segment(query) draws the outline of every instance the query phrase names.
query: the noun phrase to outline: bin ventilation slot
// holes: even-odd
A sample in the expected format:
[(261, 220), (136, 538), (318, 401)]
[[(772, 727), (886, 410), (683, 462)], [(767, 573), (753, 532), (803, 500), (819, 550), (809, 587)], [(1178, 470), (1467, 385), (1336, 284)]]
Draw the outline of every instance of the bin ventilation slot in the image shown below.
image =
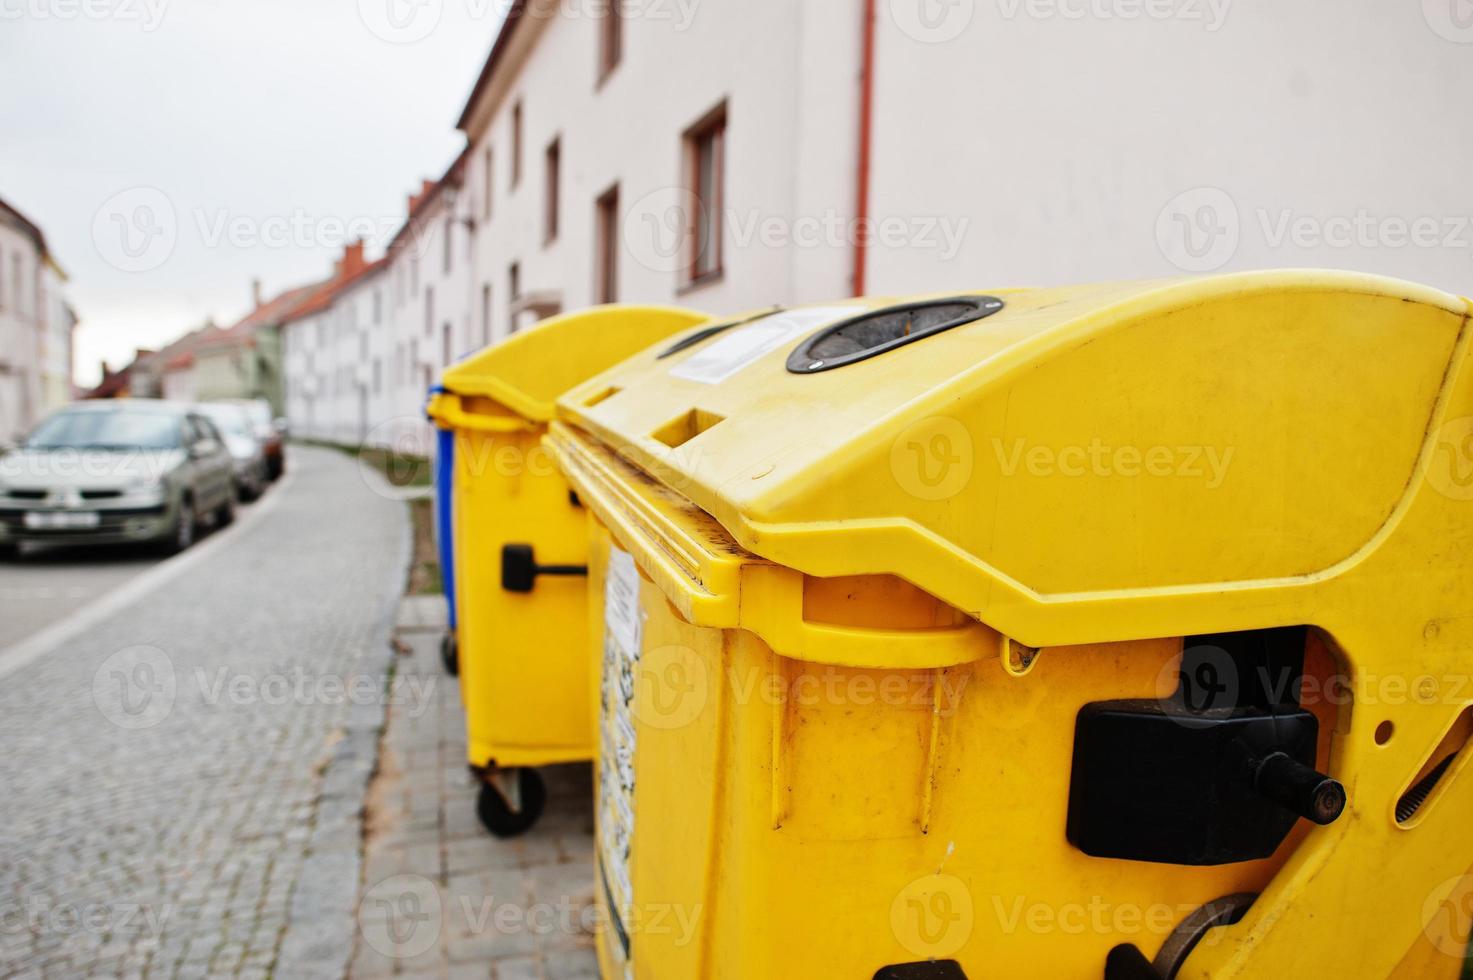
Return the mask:
[(585, 400), (583, 404), (587, 408), (591, 408), (597, 405), (619, 393), (622, 389), (618, 387), (608, 387), (599, 391)]
[(895, 306), (868, 312), (830, 327), (808, 339), (791, 354), (787, 362), (787, 370), (797, 374), (815, 373), (857, 362), (937, 333), (990, 316), (1003, 308), (1003, 300), (989, 296), (964, 296)]
[(653, 438), (671, 448), (677, 448), (723, 421), (725, 417), (698, 409), (692, 409), (663, 426), (651, 434)]
[(1449, 732), (1424, 764), (1416, 779), (1398, 801), (1395, 813), (1398, 824), (1404, 826), (1414, 817), (1434, 794), (1473, 735), (1473, 707), (1464, 711)]

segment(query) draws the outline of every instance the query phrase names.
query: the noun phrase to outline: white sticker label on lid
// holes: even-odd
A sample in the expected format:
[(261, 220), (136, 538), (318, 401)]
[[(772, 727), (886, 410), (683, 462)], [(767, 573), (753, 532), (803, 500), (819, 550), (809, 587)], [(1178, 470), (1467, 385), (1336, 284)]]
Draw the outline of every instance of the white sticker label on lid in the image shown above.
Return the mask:
[(670, 371), (670, 376), (708, 384), (720, 383), (762, 357), (820, 327), (860, 312), (860, 308), (852, 305), (798, 309), (775, 314), (742, 326), (733, 328), (706, 347), (702, 348)]

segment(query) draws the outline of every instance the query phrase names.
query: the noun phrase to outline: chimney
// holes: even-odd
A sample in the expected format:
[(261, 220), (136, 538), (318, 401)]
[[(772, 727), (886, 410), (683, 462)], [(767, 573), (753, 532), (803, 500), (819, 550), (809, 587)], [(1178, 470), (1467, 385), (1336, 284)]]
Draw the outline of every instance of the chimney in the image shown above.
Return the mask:
[(101, 363), (101, 376), (103, 381), (107, 380), (112, 376), (112, 372), (107, 362), (104, 359)]
[(253, 310), (259, 310), (262, 306), (262, 283), (260, 279), (256, 278), (251, 281), (252, 290)]
[(346, 246), (342, 258), (338, 264), (338, 279), (344, 279), (357, 274), (367, 266), (364, 257), (364, 243), (362, 239), (357, 239)]

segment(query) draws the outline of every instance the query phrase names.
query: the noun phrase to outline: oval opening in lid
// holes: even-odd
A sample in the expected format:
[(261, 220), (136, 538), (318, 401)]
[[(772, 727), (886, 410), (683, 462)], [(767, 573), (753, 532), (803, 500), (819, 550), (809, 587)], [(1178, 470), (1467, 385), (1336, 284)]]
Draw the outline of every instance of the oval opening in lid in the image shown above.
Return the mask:
[(960, 296), (903, 304), (872, 311), (831, 326), (803, 342), (789, 357), (786, 368), (793, 373), (817, 373), (860, 361), (937, 333), (979, 320), (1000, 311), (1004, 305), (1003, 300), (990, 296)]

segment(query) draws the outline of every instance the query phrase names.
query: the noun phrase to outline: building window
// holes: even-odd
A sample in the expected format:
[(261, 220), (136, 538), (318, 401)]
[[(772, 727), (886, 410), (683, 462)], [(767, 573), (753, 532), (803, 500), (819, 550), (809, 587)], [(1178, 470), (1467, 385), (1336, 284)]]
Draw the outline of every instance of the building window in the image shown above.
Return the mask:
[(687, 241), (687, 284), (694, 284), (719, 277), (722, 271), (725, 158), (726, 107), (724, 102), (685, 133), (685, 142), (689, 187), (695, 199), (695, 210), (691, 218)]
[(483, 156), (483, 220), (490, 220), (492, 213), (493, 189), (494, 184), (493, 177), (493, 158), (492, 149), (488, 146), (485, 150)]
[(596, 271), (595, 298), (596, 303), (611, 303), (617, 301), (618, 244), (619, 224), (619, 198), (617, 183), (598, 198), (596, 204), (596, 246), (595, 267)]
[(444, 223), (443, 240), (443, 272), (447, 275), (452, 271), (452, 261), (454, 218), (453, 213), (447, 213)]
[(512, 263), (508, 272), (508, 294), (511, 311), (508, 326), (508, 334), (515, 333), (517, 329), (517, 323), (516, 308), (521, 296), (520, 269), (518, 263)]
[(549, 244), (555, 241), (558, 235), (559, 223), (560, 148), (560, 139), (555, 139), (547, 148), (545, 158), (545, 202), (544, 215), (545, 225), (544, 244)]
[(489, 283), (483, 285), (481, 293), (481, 346), (487, 346), (491, 343), (492, 333), (491, 325), (492, 307), (492, 292), (491, 287)]
[(523, 150), (523, 109), (522, 104), (519, 100), (514, 106), (512, 112), (512, 150), (512, 161), (511, 184), (513, 188), (518, 186), (521, 178)]
[(622, 54), (623, 28), (622, 0), (607, 0), (600, 22), (600, 40), (598, 77), (600, 85), (620, 62)]
[(379, 325), (382, 321), (382, 291), (379, 289), (375, 289), (372, 296), (372, 316), (374, 325)]
[(13, 305), (17, 314), (22, 315), (27, 314), (23, 272), (23, 258), (20, 252), (12, 253), (12, 285)]
[(443, 325), (442, 332), (442, 366), (449, 366), (453, 360), (453, 345), (452, 328), (451, 323), (447, 322)]
[(434, 313), (434, 291), (433, 286), (427, 286), (425, 290), (425, 322), (424, 331), (426, 335), (432, 335), (433, 331)]
[(374, 359), (372, 369), (372, 390), (374, 394), (379, 394), (382, 386), (382, 364), (380, 359)]

